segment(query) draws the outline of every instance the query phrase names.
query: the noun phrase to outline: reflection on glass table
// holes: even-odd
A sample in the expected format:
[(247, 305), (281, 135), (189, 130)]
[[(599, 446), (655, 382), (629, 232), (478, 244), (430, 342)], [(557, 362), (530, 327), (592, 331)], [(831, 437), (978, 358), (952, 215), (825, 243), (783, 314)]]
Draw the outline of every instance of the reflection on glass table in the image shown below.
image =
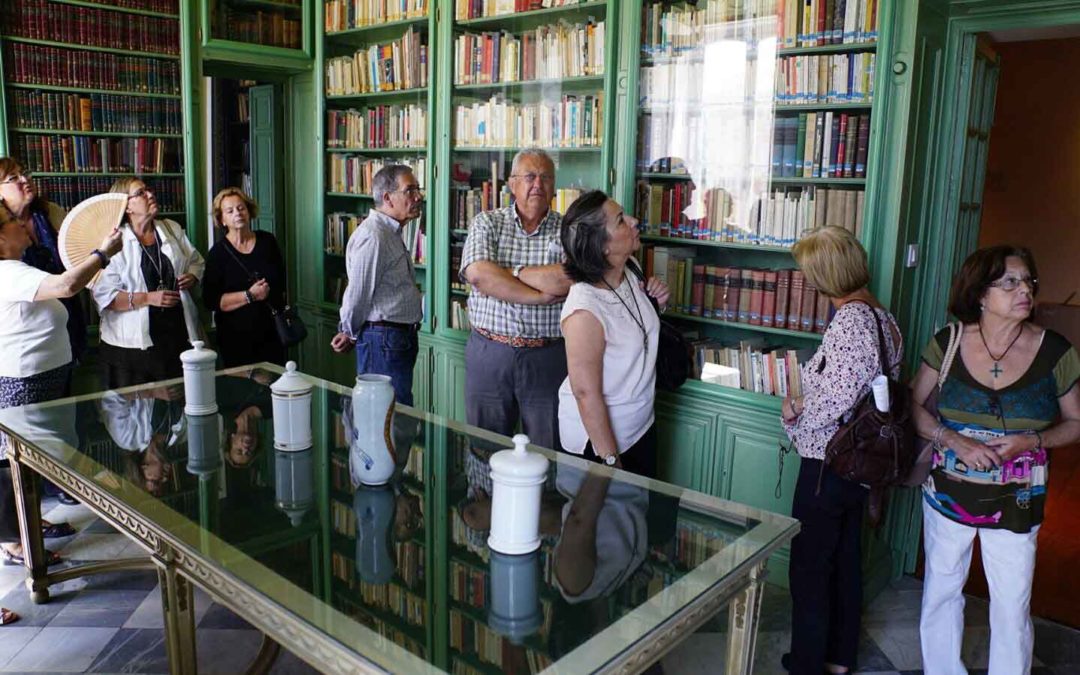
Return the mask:
[[(489, 461), (494, 452), (512, 446), (509, 439), (398, 405), (393, 415), (369, 414), (347, 388), (313, 378), (310, 411), (312, 446), (298, 451), (275, 450), (270, 384), (282, 374), (278, 367), (264, 366), (219, 372), (215, 380), (218, 415), (183, 416), (183, 389), (170, 382), (0, 411), (0, 425), (13, 439), (10, 453), (25, 532), (38, 517), (35, 472), (57, 482), (149, 552), (162, 580), (170, 667), (178, 672), (194, 664), (192, 582), (312, 665), (330, 673), (375, 668), (398, 672), (526, 673), (555, 665), (570, 672), (641, 670), (730, 603), (728, 672), (750, 672), (765, 561), (797, 532), (796, 521), (530, 446), (551, 460), (540, 504), (541, 547), (530, 555), (506, 556), (488, 550), (492, 488)], [(48, 573), (39, 540), (28, 542), (31, 588), (37, 601), (48, 601), (48, 585), (85, 573), (103, 571), (111, 563)], [(395, 468), (385, 485), (364, 485), (372, 438), (382, 438)]]

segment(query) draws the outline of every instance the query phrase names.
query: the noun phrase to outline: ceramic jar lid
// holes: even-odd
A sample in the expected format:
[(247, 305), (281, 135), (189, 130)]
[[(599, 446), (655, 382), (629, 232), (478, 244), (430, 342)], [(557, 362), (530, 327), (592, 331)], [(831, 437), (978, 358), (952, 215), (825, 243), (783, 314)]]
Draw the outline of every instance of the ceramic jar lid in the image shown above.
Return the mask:
[(295, 361), (288, 361), (286, 365), (286, 372), (276, 381), (270, 386), (272, 393), (277, 396), (288, 397), (292, 397), (311, 393), (313, 388), (312, 383), (300, 374), (297, 370), (297, 365)]
[(497, 452), (491, 457), (490, 462), (493, 480), (501, 480), (508, 483), (527, 484), (545, 480), (549, 463), (548, 459), (539, 453), (529, 452), (526, 448), (529, 442), (528, 436), (524, 434), (517, 434), (512, 439), (515, 445), (514, 449)]
[(190, 365), (204, 365), (208, 364), (212, 366), (215, 364), (217, 357), (216, 351), (206, 348), (204, 341), (197, 340), (192, 342), (193, 349), (187, 350), (181, 353), (180, 356), (182, 363)]

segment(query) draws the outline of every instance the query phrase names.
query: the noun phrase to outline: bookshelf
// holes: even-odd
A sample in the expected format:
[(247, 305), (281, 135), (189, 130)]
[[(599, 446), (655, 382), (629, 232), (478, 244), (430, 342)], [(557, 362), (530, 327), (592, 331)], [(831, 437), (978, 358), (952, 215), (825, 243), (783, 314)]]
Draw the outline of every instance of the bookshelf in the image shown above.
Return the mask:
[(211, 4), (211, 38), (269, 47), (298, 50), (303, 48), (303, 0), (214, 0)]
[[(321, 38), (324, 133), (322, 199), (324, 287), (321, 294), (323, 303), (338, 305), (347, 280), (344, 257), (349, 236), (373, 207), (372, 180), (379, 169), (392, 163), (411, 166), (422, 189), (428, 190), (432, 182), (433, 96), (433, 53), (434, 21), (424, 0), (410, 0), (390, 8), (390, 3), (366, 4), (329, 0), (322, 5)], [(425, 325), (431, 318), (427, 224), (432, 218), (432, 201), (427, 198), (420, 218), (407, 224), (401, 231), (416, 272), (416, 282), (425, 296)]]
[(553, 209), (562, 213), (580, 192), (590, 189), (610, 189), (610, 138), (614, 126), (613, 105), (615, 54), (610, 42), (615, 23), (608, 2), (554, 2), (544, 9), (498, 12), (504, 8), (527, 7), (527, 3), (471, 3), (453, 2), (453, 21), (448, 44), (440, 54), (450, 57), (448, 110), (444, 111), (450, 127), (448, 224), (444, 239), (449, 265), (445, 272), (448, 289), (444, 308), (446, 320), (439, 332), (464, 339), (469, 329), (466, 288), (457, 277), (461, 256), (471, 222), (478, 212), (510, 205), (512, 198), (507, 183), (514, 155), (523, 148), (538, 147), (549, 151), (557, 166)]
[[(175, 0), (135, 0), (120, 6), (116, 3), (73, 0), (11, 0), (0, 14), (5, 108), (6, 152), (20, 159), (46, 198), (67, 209), (92, 195), (107, 191), (116, 176), (135, 174), (145, 179), (156, 192), (163, 216), (183, 222), (186, 209), (184, 177), (183, 115), (181, 83), (179, 8)], [(77, 13), (79, 22), (69, 20)]]
[[(644, 0), (638, 25), (640, 46), (636, 51), (636, 148), (631, 202), (644, 227), (642, 260), (648, 272), (665, 277), (674, 294), (669, 315), (695, 343), (697, 374), (711, 386), (735, 386), (754, 393), (780, 396), (800, 389), (797, 364), (817, 345), (832, 313), (830, 303), (804, 280), (789, 252), (803, 231), (819, 225), (837, 225), (862, 235), (876, 60), (877, 17), (874, 1), (856, 0), (844, 5), (793, 0), (740, 4), (703, 0), (695, 5)], [(708, 362), (736, 369), (719, 375), (701, 373)]]

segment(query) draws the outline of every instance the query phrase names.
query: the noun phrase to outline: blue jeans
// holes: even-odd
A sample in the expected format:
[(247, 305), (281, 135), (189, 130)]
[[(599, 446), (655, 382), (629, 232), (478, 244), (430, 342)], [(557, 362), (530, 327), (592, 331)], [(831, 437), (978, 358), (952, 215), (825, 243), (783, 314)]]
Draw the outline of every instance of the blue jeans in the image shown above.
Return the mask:
[(390, 376), (395, 393), (396, 402), (413, 406), (413, 373), (418, 351), (418, 341), (416, 331), (385, 326), (369, 326), (364, 328), (356, 344), (357, 374), (378, 374)]

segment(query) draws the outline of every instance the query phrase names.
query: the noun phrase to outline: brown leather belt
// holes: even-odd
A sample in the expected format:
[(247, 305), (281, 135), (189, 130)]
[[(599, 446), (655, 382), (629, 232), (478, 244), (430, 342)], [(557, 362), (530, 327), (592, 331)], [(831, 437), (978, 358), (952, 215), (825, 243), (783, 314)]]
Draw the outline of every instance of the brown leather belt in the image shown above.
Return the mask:
[(383, 327), (409, 331), (416, 331), (420, 328), (418, 323), (410, 324), (386, 321), (368, 321), (364, 323), (363, 328), (372, 327)]
[(562, 338), (538, 338), (500, 335), (475, 326), (473, 328), (478, 334), (487, 339), (495, 342), (508, 345), (514, 348), (539, 348), (551, 345), (562, 340)]

